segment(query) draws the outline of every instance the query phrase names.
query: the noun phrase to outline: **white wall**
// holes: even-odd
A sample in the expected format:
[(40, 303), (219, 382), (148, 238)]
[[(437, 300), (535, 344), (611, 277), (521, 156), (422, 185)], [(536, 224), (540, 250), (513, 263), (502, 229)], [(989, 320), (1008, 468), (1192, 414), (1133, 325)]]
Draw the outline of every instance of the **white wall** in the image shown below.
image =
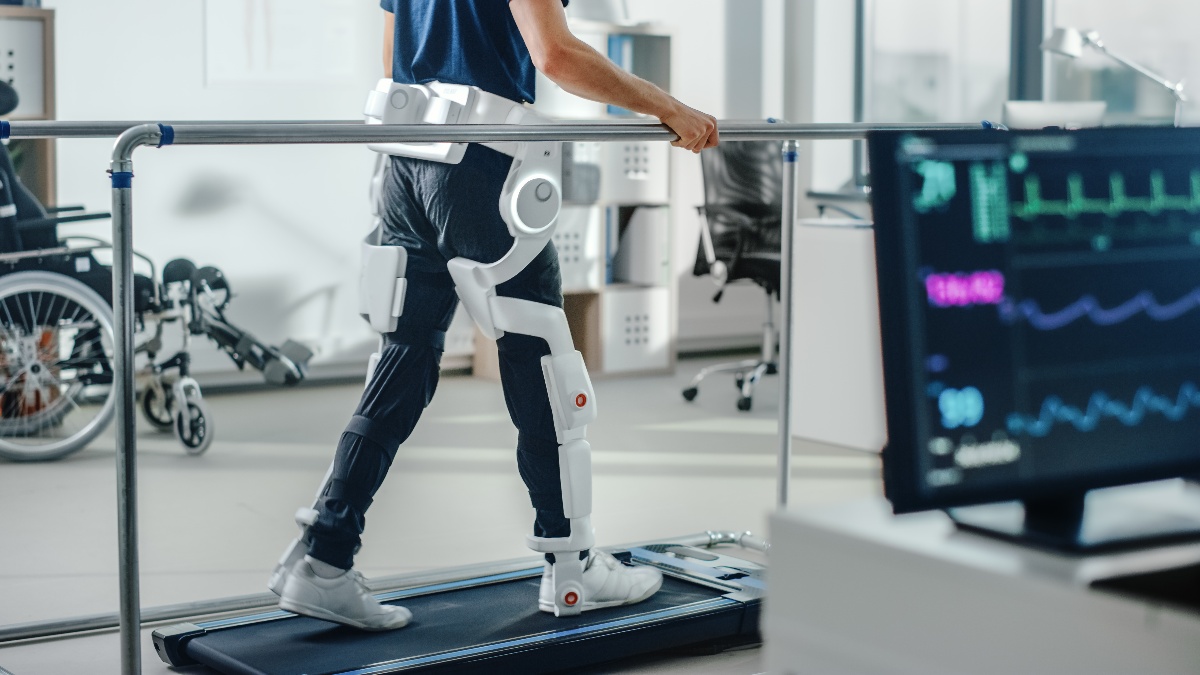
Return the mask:
[[(843, 123), (853, 121), (854, 79), (854, 34), (855, 16), (854, 3), (846, 0), (797, 0), (790, 4), (787, 27), (790, 33), (788, 43), (792, 49), (803, 53), (793, 55), (798, 68), (785, 83), (785, 89), (794, 88), (787, 114), (789, 121), (800, 123)], [(812, 189), (826, 191), (836, 191), (852, 178), (852, 147), (850, 141), (823, 141), (802, 143), (802, 156), (808, 159), (803, 163), (810, 175), (801, 181), (801, 190)], [(815, 215), (815, 206), (804, 199), (799, 206), (806, 215)]]
[[(374, 154), (358, 146), (262, 146), (250, 147), (144, 149), (135, 154), (135, 247), (161, 264), (183, 255), (201, 265), (214, 264), (225, 271), (237, 296), (230, 317), (268, 342), (293, 337), (315, 344), (321, 351), (314, 363), (354, 362), (359, 369), (375, 338), (356, 315), (357, 241), (370, 225), (366, 192)], [(350, 32), (338, 47), (350, 51), (345, 76), (317, 78), (315, 82), (205, 85), (204, 1), (198, 0), (45, 0), (44, 6), (57, 10), (57, 76), (58, 118), (67, 120), (353, 119), (359, 116), (366, 91), (379, 76), (382, 13), (374, 2), (307, 0), (349, 14)], [(84, 204), (93, 210), (108, 209), (109, 185), (105, 175), (111, 140), (59, 140), (59, 202)], [(196, 350), (199, 370), (230, 367), (227, 358), (202, 347)], [(107, 237), (107, 224), (89, 230)], [(222, 45), (232, 51), (244, 45)]]
[[(136, 246), (160, 264), (180, 255), (223, 268), (238, 295), (230, 316), (268, 342), (293, 337), (315, 344), (321, 350), (314, 363), (359, 365), (376, 339), (356, 316), (357, 241), (369, 224), (366, 190), (372, 154), (354, 146), (263, 146), (142, 150), (135, 158)], [(45, 0), (45, 6), (58, 10), (58, 115), (60, 119), (353, 119), (359, 114), (364, 92), (379, 75), (380, 12), (375, 3), (350, 0), (302, 0), (308, 4), (326, 4), (352, 14), (353, 35), (343, 47), (352, 52), (351, 76), (303, 84), (211, 85), (205, 83), (204, 1), (198, 0)], [(785, 100), (779, 17), (810, 0), (644, 0), (629, 4), (633, 20), (660, 23), (673, 31), (672, 90), (682, 101), (716, 115), (781, 116)], [(734, 286), (717, 305), (711, 280), (690, 275), (700, 231), (695, 207), (703, 203), (699, 159), (683, 151), (673, 151), (673, 263), (679, 283), (679, 337), (684, 348), (756, 343), (766, 311), (763, 293), (756, 285)], [(106, 208), (109, 198), (105, 176), (111, 141), (59, 141), (59, 192), (62, 203), (83, 203), (94, 209)], [(198, 370), (229, 367), (225, 357), (198, 348)], [(741, 16), (747, 2), (755, 4), (754, 21)], [(831, 35), (823, 40), (834, 46), (843, 38)], [(731, 66), (739, 72), (733, 80), (725, 76)], [(107, 236), (105, 225), (89, 231)], [(203, 212), (196, 202), (217, 206)]]

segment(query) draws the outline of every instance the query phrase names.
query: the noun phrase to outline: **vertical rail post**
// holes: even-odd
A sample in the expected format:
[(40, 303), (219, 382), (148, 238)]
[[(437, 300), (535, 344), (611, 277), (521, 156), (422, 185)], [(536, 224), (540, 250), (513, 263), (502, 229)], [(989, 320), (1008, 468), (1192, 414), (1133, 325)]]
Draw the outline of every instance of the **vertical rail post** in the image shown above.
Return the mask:
[(133, 175), (132, 152), (142, 145), (169, 142), (173, 133), (169, 127), (148, 124), (129, 129), (119, 137), (114, 148), (110, 172), (112, 181), (113, 287), (115, 354), (114, 393), (116, 397), (117, 485), (120, 611), (120, 656), (123, 675), (141, 675), (140, 631), (141, 625), (137, 500), (136, 414), (134, 320), (133, 231), (132, 179)]
[(785, 509), (788, 504), (791, 473), (792, 436), (790, 429), (792, 374), (791, 356), (793, 327), (793, 313), (791, 297), (792, 271), (792, 245), (796, 214), (796, 197), (799, 147), (798, 141), (790, 140), (783, 143), (782, 148), (783, 159), (781, 233), (781, 280), (780, 293), (781, 303), (780, 360), (779, 369), (780, 377), (779, 448), (778, 469), (778, 506)]
[(136, 438), (133, 332), (134, 328), (134, 303), (132, 265), (132, 172), (113, 171), (113, 290), (115, 338), (115, 363), (114, 382), (116, 401), (117, 481), (120, 593), (120, 649), (122, 673), (129, 675), (140, 673), (140, 604), (137, 514)]

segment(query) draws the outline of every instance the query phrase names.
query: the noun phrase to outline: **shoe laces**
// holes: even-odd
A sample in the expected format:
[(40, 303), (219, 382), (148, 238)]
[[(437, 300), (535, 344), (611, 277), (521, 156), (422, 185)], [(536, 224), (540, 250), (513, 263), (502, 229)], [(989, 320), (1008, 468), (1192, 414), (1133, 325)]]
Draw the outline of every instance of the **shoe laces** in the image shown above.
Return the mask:
[(589, 557), (584, 567), (585, 571), (589, 569), (599, 560), (605, 567), (611, 570), (616, 569), (621, 563), (612, 555), (602, 551), (594, 551)]
[(361, 572), (353, 569), (347, 571), (347, 577), (362, 590), (369, 594), (370, 590), (367, 585), (366, 581)]

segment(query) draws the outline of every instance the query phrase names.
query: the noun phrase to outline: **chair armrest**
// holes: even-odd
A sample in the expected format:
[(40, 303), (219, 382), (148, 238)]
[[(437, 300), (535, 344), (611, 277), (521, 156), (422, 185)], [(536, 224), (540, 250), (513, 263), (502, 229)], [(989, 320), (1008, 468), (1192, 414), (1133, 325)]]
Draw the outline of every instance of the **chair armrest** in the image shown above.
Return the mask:
[(19, 221), (16, 227), (20, 230), (36, 229), (52, 225), (62, 224), (94, 220), (99, 220), (111, 218), (111, 213), (92, 213), (86, 214)]
[(716, 218), (735, 225), (749, 225), (756, 221), (754, 218), (732, 207), (721, 205), (707, 205), (698, 208), (707, 218)]
[(709, 267), (710, 272), (714, 277), (718, 277), (717, 271), (717, 267), (719, 263), (716, 256), (711, 227), (708, 216), (708, 211), (705, 206), (701, 206), (696, 208), (701, 217), (701, 245), (705, 259)]
[(756, 228), (782, 223), (782, 213), (774, 213), (764, 216), (752, 216), (732, 207), (717, 205), (698, 207), (699, 211), (707, 217), (711, 217), (740, 228)]

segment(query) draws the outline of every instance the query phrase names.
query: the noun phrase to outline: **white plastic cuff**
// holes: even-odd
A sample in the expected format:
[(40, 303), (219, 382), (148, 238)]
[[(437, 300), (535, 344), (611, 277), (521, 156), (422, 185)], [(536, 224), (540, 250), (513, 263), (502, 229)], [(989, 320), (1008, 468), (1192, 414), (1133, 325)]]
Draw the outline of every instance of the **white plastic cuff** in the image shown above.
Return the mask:
[(571, 353), (542, 357), (542, 366), (560, 443), (565, 443), (568, 437), (567, 432), (582, 429), (595, 420), (597, 416), (594, 391), (581, 353), (573, 350)]
[(583, 562), (574, 556), (563, 555), (559, 557), (551, 567), (551, 572), (555, 598), (555, 615), (559, 617), (580, 615), (584, 604), (583, 585)]
[(564, 538), (543, 538), (531, 536), (526, 537), (527, 546), (536, 552), (557, 554), (561, 553), (580, 552), (591, 549), (594, 545), (594, 531), (591, 524), (590, 516), (570, 519), (571, 536)]
[(294, 518), (301, 531), (300, 535), (284, 550), (268, 582), (268, 588), (277, 595), (281, 595), (291, 569), (307, 552), (309, 540), (308, 528), (316, 522), (319, 514), (314, 508), (299, 508), (295, 514)]
[[(492, 312), (491, 300), (495, 295), (495, 286), (484, 272), (484, 264), (462, 258), (454, 258), (447, 263), (447, 268), (454, 282), (456, 292), (468, 313), (484, 335), (494, 340), (501, 338), (504, 332), (497, 328)], [(506, 258), (512, 255), (511, 249)]]
[(565, 516), (570, 519), (578, 519), (590, 516), (592, 509), (592, 469), (590, 444), (584, 440), (574, 440), (559, 446), (560, 479)]
[(367, 243), (362, 243), (362, 264), (359, 289), (359, 313), (367, 318), (374, 330), (380, 333), (389, 333), (396, 330), (398, 317), (402, 314), (407, 286), (405, 276), (407, 264), (407, 251), (401, 246), (377, 246)]

